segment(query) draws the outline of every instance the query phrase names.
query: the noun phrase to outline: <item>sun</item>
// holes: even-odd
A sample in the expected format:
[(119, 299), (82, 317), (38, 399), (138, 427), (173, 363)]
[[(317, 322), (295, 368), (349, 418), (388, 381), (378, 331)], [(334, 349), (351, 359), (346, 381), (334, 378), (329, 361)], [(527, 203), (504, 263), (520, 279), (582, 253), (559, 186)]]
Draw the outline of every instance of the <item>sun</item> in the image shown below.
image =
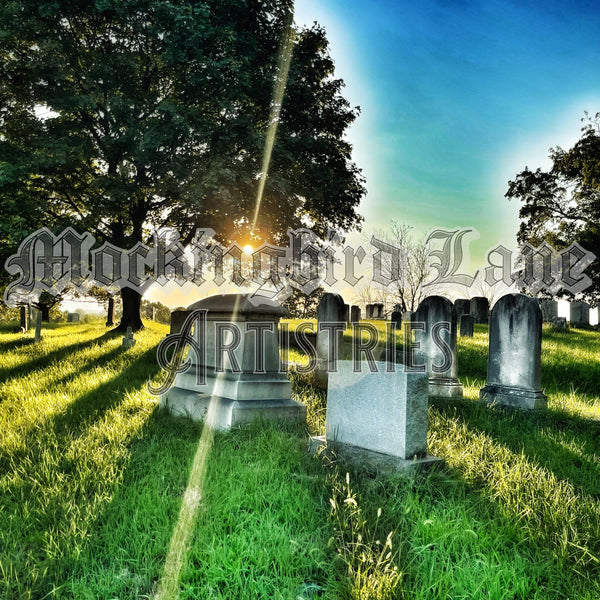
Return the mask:
[(251, 245), (245, 245), (242, 250), (247, 255), (252, 255), (254, 251)]

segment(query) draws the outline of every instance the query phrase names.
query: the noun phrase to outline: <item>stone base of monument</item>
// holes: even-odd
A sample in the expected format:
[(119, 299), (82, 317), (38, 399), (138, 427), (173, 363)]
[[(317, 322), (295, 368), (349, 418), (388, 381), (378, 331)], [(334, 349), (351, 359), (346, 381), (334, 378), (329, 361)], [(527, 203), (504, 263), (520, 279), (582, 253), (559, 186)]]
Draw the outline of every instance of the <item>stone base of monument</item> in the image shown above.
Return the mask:
[(160, 406), (165, 407), (175, 416), (184, 416), (197, 421), (203, 421), (211, 427), (217, 430), (226, 430), (232, 427), (248, 423), (256, 419), (306, 422), (306, 405), (290, 399), (237, 400), (205, 394), (179, 388), (174, 388), (160, 398)]
[(428, 455), (417, 456), (407, 459), (343, 443), (328, 442), (323, 435), (309, 438), (308, 450), (313, 454), (323, 455), (332, 460), (341, 460), (355, 468), (368, 473), (387, 476), (401, 474), (410, 475), (414, 473), (427, 471), (434, 465), (443, 465), (445, 461), (440, 458)]
[(463, 396), (463, 387), (457, 378), (429, 378), (429, 396), (431, 397), (454, 398)]
[(539, 391), (522, 388), (492, 384), (486, 386), (480, 390), (480, 400), (488, 404), (494, 404), (516, 408), (530, 410), (543, 409), (547, 409), (547, 399), (546, 395)]
[(256, 419), (306, 421), (306, 406), (291, 399), (291, 383), (279, 367), (278, 326), (280, 319), (286, 312), (279, 304), (267, 298), (253, 295), (223, 294), (208, 297), (173, 315), (172, 327), (174, 331), (181, 330), (189, 315), (194, 329), (185, 333), (193, 336), (194, 344), (190, 346), (187, 370), (177, 373), (173, 387), (161, 396), (160, 404), (173, 414), (186, 416), (203, 421), (216, 429), (224, 430)]

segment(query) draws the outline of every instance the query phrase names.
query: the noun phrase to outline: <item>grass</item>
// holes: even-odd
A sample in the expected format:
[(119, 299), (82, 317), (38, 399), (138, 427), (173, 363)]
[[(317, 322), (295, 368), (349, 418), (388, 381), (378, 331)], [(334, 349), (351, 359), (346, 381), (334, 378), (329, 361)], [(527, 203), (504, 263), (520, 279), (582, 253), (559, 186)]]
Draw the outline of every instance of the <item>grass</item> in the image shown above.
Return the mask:
[[(327, 463), (306, 453), (306, 429), (261, 423), (215, 435), (207, 465), (199, 511), (179, 581), (179, 599), (245, 598), (375, 598), (598, 599), (600, 588), (600, 334), (594, 331), (544, 332), (542, 384), (549, 398), (548, 411), (530, 414), (490, 409), (475, 401), (487, 375), (487, 327), (477, 326), (474, 338), (459, 338), (459, 375), (466, 391), (463, 401), (432, 401), (429, 413), (429, 451), (445, 459), (446, 467), (412, 478), (373, 479), (335, 462)], [(131, 350), (121, 349), (121, 337), (107, 334), (100, 323), (46, 326), (42, 343), (0, 329), (0, 599), (84, 598), (113, 599), (153, 598), (157, 591), (202, 429), (201, 425), (163, 413), (145, 387), (148, 380), (160, 381), (154, 350), (168, 328), (150, 323)], [(323, 432), (326, 396), (297, 375), (293, 376), (295, 395), (308, 405), (310, 431)], [(303, 361), (292, 349), (289, 360)]]

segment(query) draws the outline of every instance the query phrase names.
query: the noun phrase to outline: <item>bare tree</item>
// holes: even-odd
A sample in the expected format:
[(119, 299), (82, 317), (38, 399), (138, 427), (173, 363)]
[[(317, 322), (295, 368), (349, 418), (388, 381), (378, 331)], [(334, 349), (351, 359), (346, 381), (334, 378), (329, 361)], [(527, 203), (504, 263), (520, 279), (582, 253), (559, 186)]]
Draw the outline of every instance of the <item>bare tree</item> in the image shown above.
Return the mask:
[[(399, 275), (389, 293), (391, 302), (400, 306), (402, 312), (415, 310), (424, 298), (435, 293), (433, 286), (425, 286), (432, 274), (429, 257), (429, 249), (424, 237), (415, 240), (411, 232), (413, 226), (393, 220), (389, 231), (381, 234), (381, 239), (399, 249), (401, 257)], [(391, 271), (390, 264), (385, 265), (385, 258), (383, 266)], [(392, 258), (386, 257), (389, 262)]]

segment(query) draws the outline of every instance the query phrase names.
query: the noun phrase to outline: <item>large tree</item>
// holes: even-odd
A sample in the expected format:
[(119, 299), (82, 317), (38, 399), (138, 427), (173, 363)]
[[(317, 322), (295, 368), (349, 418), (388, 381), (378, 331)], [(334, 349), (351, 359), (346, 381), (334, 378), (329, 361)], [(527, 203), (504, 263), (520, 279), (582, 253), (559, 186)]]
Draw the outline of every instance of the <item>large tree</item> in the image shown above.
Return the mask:
[[(364, 192), (362, 175), (351, 160), (351, 147), (343, 135), (358, 113), (341, 95), (343, 82), (335, 78), (325, 33), (318, 25), (302, 29), (291, 26), (292, 0), (80, 0), (14, 0), (0, 6), (0, 200), (15, 204), (21, 197), (45, 215), (46, 223), (58, 227), (68, 223), (94, 234), (98, 242), (108, 241), (124, 249), (149, 240), (154, 229), (174, 225), (189, 242), (196, 227), (213, 227), (224, 241), (233, 240), (282, 242), (286, 228), (309, 224), (322, 236), (330, 225), (349, 230), (361, 223), (356, 209)], [(140, 294), (124, 287), (122, 327), (140, 328)], [(269, 127), (276, 119), (277, 132), (257, 218), (255, 209)], [(286, 89), (282, 101), (273, 106), (273, 88)]]
[[(569, 151), (558, 147), (549, 150), (553, 165), (549, 171), (543, 171), (539, 168), (534, 172), (526, 168), (510, 181), (506, 197), (519, 199), (523, 203), (519, 213), (522, 222), (517, 237), (519, 242), (529, 242), (536, 246), (545, 240), (557, 249), (563, 248), (576, 241), (600, 258), (600, 112), (591, 117), (586, 113), (581, 138)], [(600, 303), (600, 261), (596, 260), (586, 271), (593, 281), (593, 285), (585, 291), (586, 298), (594, 304)]]

